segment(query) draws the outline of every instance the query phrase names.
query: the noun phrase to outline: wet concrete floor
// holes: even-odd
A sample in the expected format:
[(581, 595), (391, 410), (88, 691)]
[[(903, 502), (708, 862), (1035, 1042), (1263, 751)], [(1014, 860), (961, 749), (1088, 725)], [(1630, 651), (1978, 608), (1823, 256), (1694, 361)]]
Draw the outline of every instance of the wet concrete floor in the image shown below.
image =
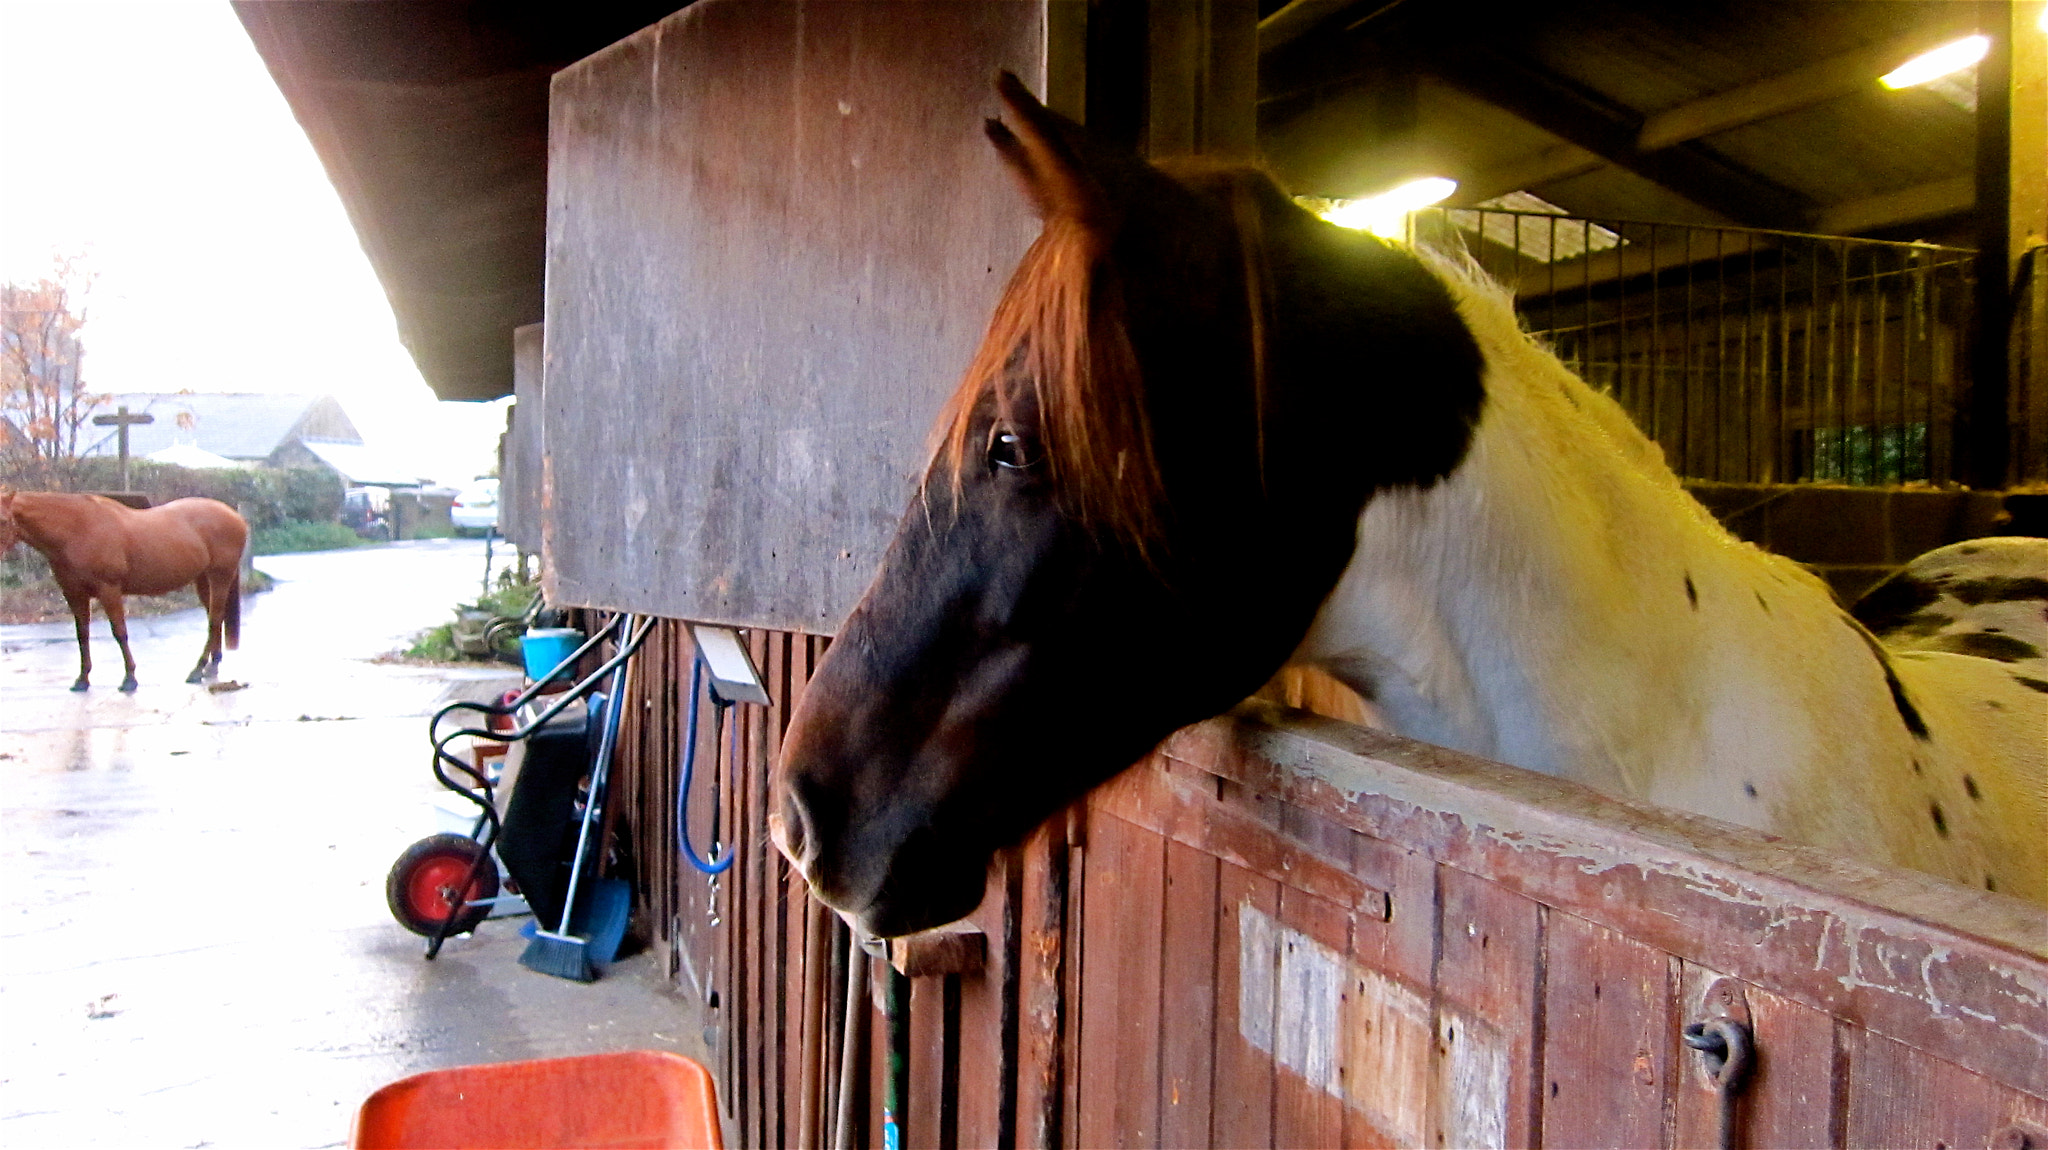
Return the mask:
[(430, 962), (384, 907), (383, 877), (404, 846), (435, 830), (424, 718), (446, 699), (495, 695), (508, 671), (410, 667), (370, 663), (480, 590), (483, 543), (449, 540), (259, 559), (278, 586), (244, 605), (242, 651), (227, 653), (219, 676), (248, 686), (219, 694), (183, 682), (202, 644), (204, 617), (196, 611), (130, 622), (141, 689), (121, 696), (119, 651), (95, 617), (95, 686), (83, 695), (67, 691), (77, 667), (70, 623), (0, 627), (0, 1146), (343, 1146), (355, 1106), (377, 1086), (420, 1069), (642, 1047), (702, 1056), (698, 1012), (643, 955), (620, 962), (594, 985), (563, 982), (518, 967), (517, 919), (492, 920)]

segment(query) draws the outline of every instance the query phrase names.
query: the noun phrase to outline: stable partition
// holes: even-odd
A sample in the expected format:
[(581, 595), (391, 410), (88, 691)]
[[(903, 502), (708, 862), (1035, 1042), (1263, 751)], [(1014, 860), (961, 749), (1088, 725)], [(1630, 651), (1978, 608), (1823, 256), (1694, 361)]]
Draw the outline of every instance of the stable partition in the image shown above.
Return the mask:
[[(1721, 1112), (1699, 1055), (1682, 1040), (1686, 1024), (1734, 1017), (1756, 1036), (1756, 1074), (1735, 1105), (1738, 1146), (2026, 1146), (2048, 1125), (2048, 914), (2032, 904), (1910, 873), (1864, 866), (1716, 822), (1607, 798), (1581, 787), (1300, 712), (1257, 703), (1186, 731), (997, 861), (982, 908), (951, 933), (896, 950), (923, 973), (909, 980), (909, 1094), (900, 1117), (905, 1146), (1699, 1146), (1716, 1142)], [(827, 1145), (843, 1111), (853, 1145), (880, 1147), (887, 1053), (879, 963), (846, 1020), (847, 929), (810, 898), (765, 837), (767, 774), (788, 710), (826, 641), (758, 630), (748, 640), (770, 683), (772, 706), (741, 709), (722, 769), (708, 772), (709, 716), (701, 713), (694, 842), (731, 837), (738, 862), (714, 882), (677, 867), (669, 828), (638, 827), (633, 840), (653, 920), (679, 981), (706, 999), (732, 1145)], [(673, 769), (684, 710), (669, 684), (687, 683), (687, 634), (671, 623), (650, 644), (628, 738), (626, 786), (645, 789), (638, 809), (673, 809)]]

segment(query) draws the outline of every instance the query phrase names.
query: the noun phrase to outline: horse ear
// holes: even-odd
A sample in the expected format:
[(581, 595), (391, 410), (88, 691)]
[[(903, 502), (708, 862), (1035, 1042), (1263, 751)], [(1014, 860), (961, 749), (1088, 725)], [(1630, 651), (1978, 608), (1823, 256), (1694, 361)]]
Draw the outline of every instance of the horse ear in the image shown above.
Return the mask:
[(985, 131), (1041, 219), (1067, 218), (1083, 222), (1101, 222), (1106, 213), (1107, 199), (1101, 186), (1088, 172), (1073, 144), (1080, 131), (1078, 126), (1045, 108), (1015, 75), (1006, 70), (999, 73), (995, 86), (1016, 129), (995, 118), (986, 122)]

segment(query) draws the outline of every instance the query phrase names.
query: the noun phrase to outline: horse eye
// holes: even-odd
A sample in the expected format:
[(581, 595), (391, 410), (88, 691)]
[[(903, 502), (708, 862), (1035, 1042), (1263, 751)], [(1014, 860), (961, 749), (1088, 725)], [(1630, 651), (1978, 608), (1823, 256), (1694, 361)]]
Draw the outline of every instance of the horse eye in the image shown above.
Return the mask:
[(1013, 430), (999, 428), (992, 433), (987, 453), (987, 460), (994, 467), (1019, 470), (1032, 466), (1037, 460), (1037, 452), (1033, 444), (1022, 435)]

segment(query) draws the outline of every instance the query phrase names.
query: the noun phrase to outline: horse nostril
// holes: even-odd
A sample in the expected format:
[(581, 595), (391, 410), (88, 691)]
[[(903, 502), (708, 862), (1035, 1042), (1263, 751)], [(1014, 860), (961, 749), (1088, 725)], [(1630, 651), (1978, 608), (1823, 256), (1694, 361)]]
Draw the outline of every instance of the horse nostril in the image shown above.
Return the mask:
[(801, 873), (808, 874), (809, 859), (807, 855), (809, 848), (808, 819), (803, 806), (786, 787), (779, 798), (776, 810), (771, 812), (768, 819), (771, 838), (782, 853)]

